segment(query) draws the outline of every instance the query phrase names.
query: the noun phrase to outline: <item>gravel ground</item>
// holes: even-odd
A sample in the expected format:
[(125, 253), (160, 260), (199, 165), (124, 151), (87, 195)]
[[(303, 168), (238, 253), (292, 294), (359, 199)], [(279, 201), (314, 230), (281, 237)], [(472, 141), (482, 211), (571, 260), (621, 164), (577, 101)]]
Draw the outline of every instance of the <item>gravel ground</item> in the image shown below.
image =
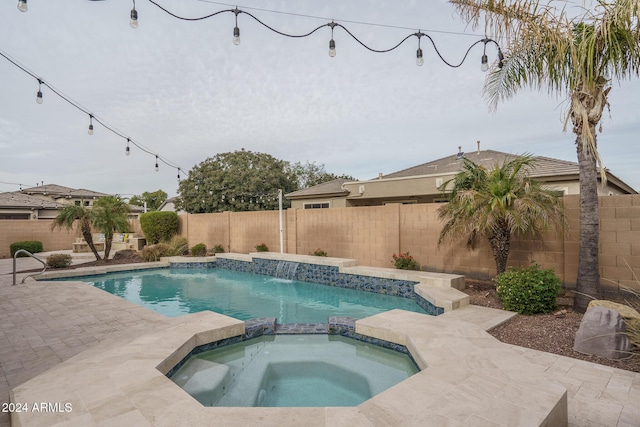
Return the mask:
[[(559, 306), (557, 313), (532, 315), (517, 315), (508, 322), (489, 331), (491, 335), (503, 342), (596, 363), (617, 368), (636, 372), (640, 372), (640, 353), (637, 348), (633, 356), (624, 360), (612, 360), (595, 356), (582, 354), (573, 350), (575, 335), (579, 328), (582, 317), (582, 314), (574, 312), (571, 307), (573, 300), (569, 297), (558, 298)], [(503, 309), (502, 304), (497, 296), (493, 283), (467, 280), (464, 292), (469, 295), (471, 304), (482, 306)]]

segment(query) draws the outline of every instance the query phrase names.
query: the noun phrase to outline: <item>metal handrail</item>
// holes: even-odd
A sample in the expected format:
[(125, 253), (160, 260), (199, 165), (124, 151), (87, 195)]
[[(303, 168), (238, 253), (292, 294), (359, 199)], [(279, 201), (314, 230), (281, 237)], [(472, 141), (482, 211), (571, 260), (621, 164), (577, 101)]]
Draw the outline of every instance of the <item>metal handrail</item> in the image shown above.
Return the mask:
[(45, 272), (47, 267), (45, 262), (28, 251), (24, 249), (19, 249), (14, 253), (13, 262), (13, 284), (11, 285), (16, 285), (16, 263), (17, 255), (21, 253), (25, 253), (29, 256), (35, 259), (43, 264), (43, 270), (40, 272), (32, 274), (26, 276), (22, 279), (21, 284), (24, 284), (26, 279), (30, 277), (42, 274)]

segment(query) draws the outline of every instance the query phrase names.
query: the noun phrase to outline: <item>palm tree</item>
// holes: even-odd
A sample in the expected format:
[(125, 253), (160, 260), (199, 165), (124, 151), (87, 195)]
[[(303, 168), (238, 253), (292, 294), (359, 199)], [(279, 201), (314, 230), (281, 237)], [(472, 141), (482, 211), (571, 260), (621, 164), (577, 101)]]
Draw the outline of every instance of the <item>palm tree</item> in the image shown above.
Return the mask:
[(127, 215), (130, 210), (129, 205), (122, 200), (119, 196), (108, 196), (100, 198), (94, 202), (92, 210), (92, 225), (99, 230), (105, 235), (105, 250), (104, 259), (108, 261), (111, 248), (114, 232), (125, 232), (129, 230), (129, 224)]
[(451, 183), (451, 191), (449, 202), (438, 209), (438, 217), (446, 222), (441, 230), (438, 245), (448, 238), (466, 237), (468, 247), (474, 247), (480, 237), (486, 237), (492, 249), (498, 275), (505, 271), (509, 254), (511, 235), (538, 235), (551, 225), (559, 225), (563, 223), (563, 210), (561, 197), (558, 192), (543, 187), (541, 183), (529, 177), (529, 173), (535, 164), (535, 159), (529, 154), (506, 160), (490, 169), (463, 158), (463, 170), (452, 179), (443, 184), (441, 188), (445, 191)]
[(85, 241), (92, 251), (98, 261), (102, 259), (98, 253), (93, 241), (91, 224), (93, 219), (93, 212), (89, 209), (80, 205), (71, 205), (63, 208), (53, 221), (52, 229), (64, 227), (69, 230), (73, 228), (77, 220), (82, 235)]
[(568, 95), (569, 100), (565, 124), (572, 122), (579, 166), (580, 200), (580, 248), (574, 309), (584, 313), (591, 298), (601, 297), (598, 257), (599, 225), (598, 206), (598, 165), (603, 185), (607, 178), (597, 150), (596, 133), (604, 108), (608, 106), (608, 97), (612, 80), (618, 81), (640, 75), (640, 0), (597, 1), (592, 8), (566, 9), (566, 3), (549, 0), (545, 3), (529, 0), (496, 1), (450, 0), (464, 19), (477, 27), (484, 15), (485, 30), (505, 43), (505, 54), (487, 77), (485, 93), (493, 108), (501, 101), (511, 98), (522, 87), (545, 89), (551, 94)]

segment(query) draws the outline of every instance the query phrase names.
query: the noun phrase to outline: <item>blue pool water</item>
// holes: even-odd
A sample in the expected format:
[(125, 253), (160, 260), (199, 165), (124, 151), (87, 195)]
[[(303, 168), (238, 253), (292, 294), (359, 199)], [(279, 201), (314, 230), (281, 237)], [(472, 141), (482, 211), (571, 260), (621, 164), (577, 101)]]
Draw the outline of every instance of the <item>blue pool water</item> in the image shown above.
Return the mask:
[(421, 313), (426, 313), (414, 300), (398, 297), (311, 283), (279, 279), (269, 276), (215, 268), (211, 269), (160, 269), (133, 271), (96, 276), (87, 276), (80, 279), (98, 288), (170, 317), (207, 310), (223, 314), (241, 320), (266, 317), (276, 317), (279, 323), (325, 323), (330, 316), (367, 317), (396, 308)]
[(417, 373), (418, 369), (408, 355), (340, 336), (314, 335), (276, 335), (257, 338), (206, 352), (191, 357), (171, 378), (178, 385), (205, 406), (249, 407), (253, 406), (284, 407), (355, 406)]

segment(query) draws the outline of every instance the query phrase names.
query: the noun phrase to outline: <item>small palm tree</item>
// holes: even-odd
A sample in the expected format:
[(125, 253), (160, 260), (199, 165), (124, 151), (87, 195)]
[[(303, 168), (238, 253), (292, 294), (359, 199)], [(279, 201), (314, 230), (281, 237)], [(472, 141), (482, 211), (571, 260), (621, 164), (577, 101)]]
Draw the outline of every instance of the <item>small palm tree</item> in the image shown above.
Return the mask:
[(100, 198), (94, 202), (92, 210), (92, 225), (99, 230), (105, 235), (105, 250), (104, 259), (108, 261), (112, 243), (114, 232), (125, 232), (129, 230), (129, 224), (127, 216), (130, 210), (130, 206), (118, 196), (110, 196)]
[(498, 275), (505, 271), (509, 253), (511, 235), (538, 235), (550, 226), (562, 224), (564, 216), (561, 198), (557, 191), (544, 188), (541, 183), (529, 177), (529, 173), (536, 160), (530, 155), (522, 155), (488, 169), (465, 158), (463, 168), (454, 178), (443, 184), (443, 190), (451, 186), (449, 202), (438, 209), (438, 217), (446, 222), (440, 234), (438, 245), (442, 244), (447, 238), (467, 238), (467, 247), (474, 247), (480, 237), (486, 237), (491, 245)]
[(77, 219), (80, 231), (85, 241), (99, 262), (102, 259), (98, 253), (93, 241), (91, 224), (93, 219), (93, 212), (89, 209), (80, 205), (71, 205), (63, 208), (53, 221), (52, 229), (64, 227), (69, 230), (73, 228)]

